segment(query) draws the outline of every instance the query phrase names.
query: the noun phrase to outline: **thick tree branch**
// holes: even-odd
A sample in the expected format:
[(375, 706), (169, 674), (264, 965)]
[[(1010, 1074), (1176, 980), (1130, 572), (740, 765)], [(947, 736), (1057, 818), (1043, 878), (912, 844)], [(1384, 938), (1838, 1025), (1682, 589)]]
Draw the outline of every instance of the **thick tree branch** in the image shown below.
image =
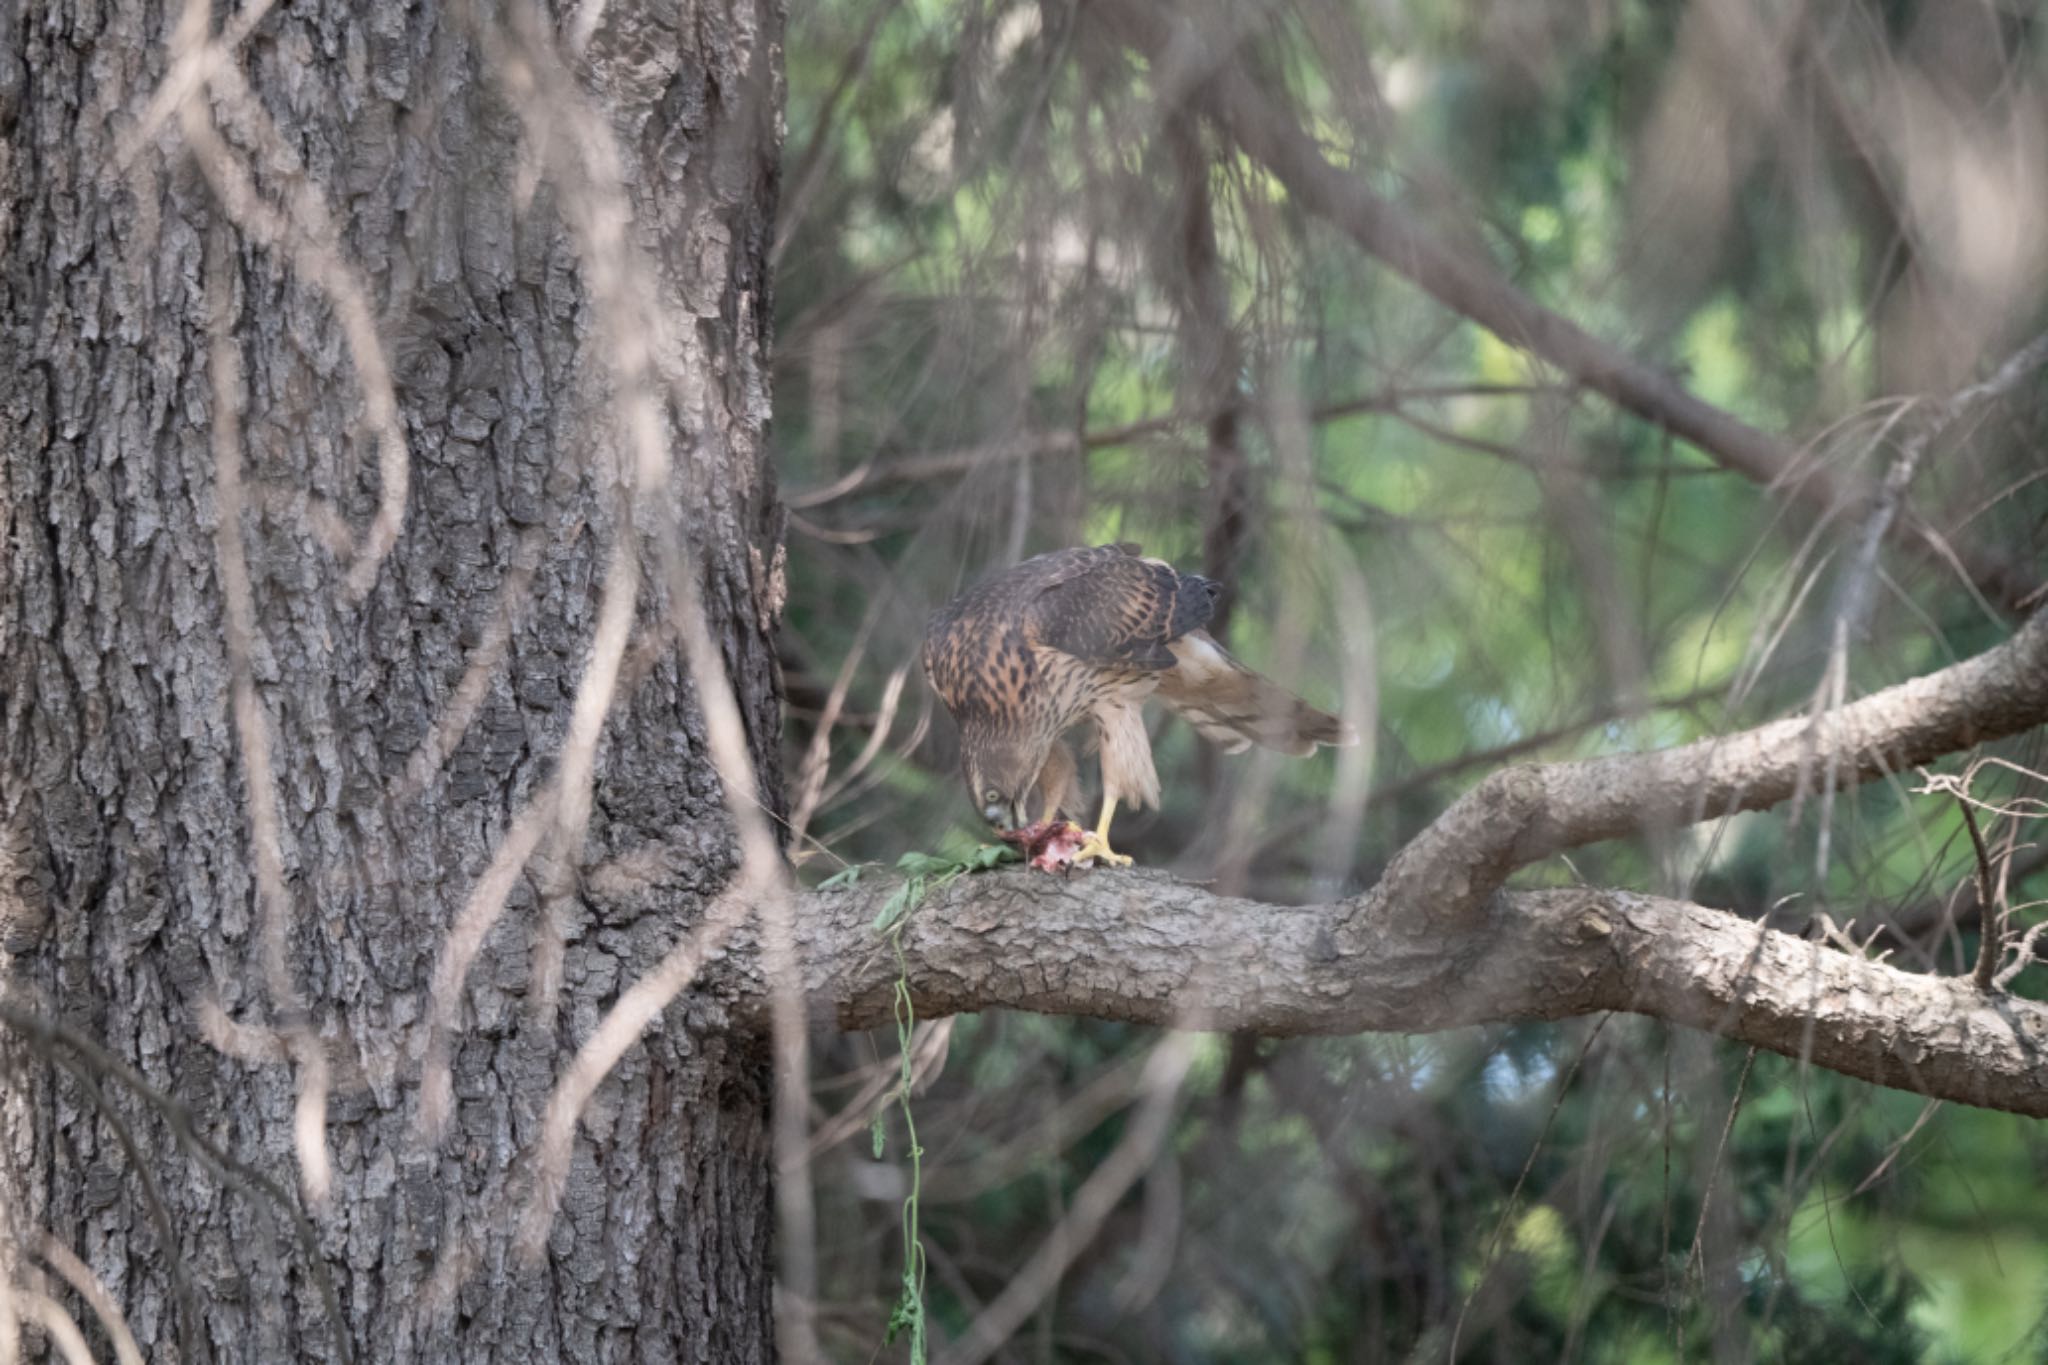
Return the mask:
[[(1248, 156), (1266, 168), (1296, 201), (1448, 308), (1552, 365), (1630, 413), (1670, 431), (1719, 463), (1769, 487), (1784, 487), (1807, 502), (1827, 508), (1870, 501), (1877, 490), (1803, 457), (1795, 445), (1695, 396), (1667, 372), (1601, 339), (1520, 291), (1493, 267), (1458, 250), (1445, 236), (1370, 190), (1362, 180), (1330, 162), (1299, 120), (1277, 107), (1231, 53), (1213, 50), (1195, 25), (1154, 0), (1127, 0), (1100, 10), (1121, 39), (1146, 56), (1163, 86), (1201, 85), (1207, 110)], [(1942, 561), (1953, 558), (1987, 598), (2017, 613), (2041, 584), (2036, 569), (2002, 559), (1968, 543), (1948, 544), (1917, 518), (1902, 517), (1892, 525), (1895, 538)]]
[[(1158, 873), (1120, 870), (1059, 877), (1013, 871), (961, 879), (926, 900), (903, 935), (904, 963), (919, 1018), (998, 1008), (1280, 1036), (1375, 1031), (1423, 1032), (1491, 1022), (1549, 1020), (1618, 1009), (1701, 1028), (1874, 1083), (1980, 1106), (2048, 1117), (2048, 1006), (1977, 990), (1967, 979), (1916, 975), (1696, 905), (1611, 890), (1514, 892), (1493, 899), (1483, 916), (1449, 923), (1425, 940), (1381, 922), (1361, 936), (1354, 922), (1360, 902), (1285, 908), (1214, 895)], [(887, 1021), (899, 964), (868, 927), (888, 886), (809, 894), (801, 907), (809, 995), (841, 1028), (870, 1028)]]
[(1392, 914), (1435, 903), (1455, 911), (1475, 907), (1516, 869), (1557, 852), (1647, 829), (1667, 828), (1779, 804), (1830, 764), (1844, 787), (2048, 722), (2048, 613), (2037, 613), (2013, 637), (1979, 656), (1870, 695), (1819, 717), (1793, 717), (1739, 733), (1649, 753), (1502, 770), (1472, 789), (1403, 850), (1373, 893)]
[[(1705, 907), (1617, 890), (1499, 891), (1511, 871), (1554, 852), (1656, 824), (1674, 825), (1784, 801), (1818, 762), (1858, 781), (2048, 722), (2048, 612), (1976, 658), (1848, 704), (1818, 724), (1802, 718), (1655, 753), (1507, 770), (1482, 783), (1408, 846), (1369, 893), (1338, 904), (1293, 909), (1230, 898), (1150, 872), (1085, 872), (1064, 878), (1017, 871), (960, 879), (932, 894), (902, 934), (902, 962), (920, 1018), (995, 1008), (1278, 1035), (1374, 1030), (1420, 1032), (1487, 1022), (1554, 1019), (1616, 1009), (1698, 1027), (1879, 1084), (2029, 1115), (2048, 1115), (2048, 1008), (1954, 979), (1912, 974)], [(815, 1009), (847, 1029), (886, 1021), (900, 964), (869, 926), (893, 885), (808, 893), (800, 909), (805, 990)], [(769, 997), (756, 953), (735, 954), (728, 995), (742, 1016), (764, 1013)]]

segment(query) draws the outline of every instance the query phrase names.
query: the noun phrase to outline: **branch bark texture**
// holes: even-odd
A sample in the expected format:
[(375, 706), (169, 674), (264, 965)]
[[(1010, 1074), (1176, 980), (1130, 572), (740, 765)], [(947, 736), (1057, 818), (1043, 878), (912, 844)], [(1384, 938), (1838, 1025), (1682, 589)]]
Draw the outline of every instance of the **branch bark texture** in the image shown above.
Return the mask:
[[(1365, 901), (1287, 908), (1215, 895), (1153, 871), (1093, 872), (1065, 879), (1019, 871), (962, 878), (926, 900), (903, 934), (904, 965), (919, 1018), (996, 1008), (1278, 1036), (1379, 1031), (1425, 1032), (1470, 1025), (1626, 1011), (1703, 1029), (1861, 1079), (1935, 1098), (2048, 1117), (2048, 1006), (1977, 990), (1968, 979), (1921, 976), (1773, 930), (1708, 907), (1617, 890), (1517, 891), (1494, 898), (1483, 916), (1450, 922), (1426, 941), (1389, 924), (1355, 925)], [(811, 997), (844, 1029), (887, 1023), (899, 964), (868, 927), (888, 888), (812, 893), (804, 903)]]

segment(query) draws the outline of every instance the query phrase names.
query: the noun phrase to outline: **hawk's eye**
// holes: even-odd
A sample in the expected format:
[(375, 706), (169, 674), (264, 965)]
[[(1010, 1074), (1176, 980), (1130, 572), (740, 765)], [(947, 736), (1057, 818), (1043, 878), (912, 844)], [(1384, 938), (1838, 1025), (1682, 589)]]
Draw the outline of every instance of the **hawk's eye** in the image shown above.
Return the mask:
[(1001, 804), (1001, 794), (994, 789), (990, 789), (984, 793), (984, 802), (990, 805), (996, 805)]

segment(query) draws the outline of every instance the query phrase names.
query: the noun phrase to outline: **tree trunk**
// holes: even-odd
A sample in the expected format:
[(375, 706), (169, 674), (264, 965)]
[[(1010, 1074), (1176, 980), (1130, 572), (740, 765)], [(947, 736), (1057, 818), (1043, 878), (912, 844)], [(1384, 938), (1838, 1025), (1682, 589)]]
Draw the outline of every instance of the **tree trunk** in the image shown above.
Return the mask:
[[(631, 457), (612, 414), (621, 386), (575, 222), (590, 207), (537, 144), (560, 109), (522, 121), (518, 41), (556, 46), (534, 17), (434, 2), (404, 7), (303, 0), (265, 12), (227, 61), (240, 78), (203, 89), (196, 106), (281, 230), (234, 206), (176, 115), (127, 147), (167, 73), (179, 15), (146, 0), (96, 0), (55, 8), (22, 1), (0, 19), (0, 929), (7, 1004), (75, 1028), (189, 1109), (193, 1129), (303, 1203), (293, 1120), (312, 1054), (332, 1070), (324, 1127), (333, 1191), (312, 1222), (353, 1354), (367, 1360), (756, 1361), (773, 1356), (768, 1046), (700, 997), (676, 1004), (595, 1093), (542, 1260), (522, 1262), (511, 1229), (530, 1199), (529, 1156), (551, 1085), (607, 1006), (677, 939), (736, 870), (735, 843), (685, 658), (661, 628), (659, 575), (648, 569), (626, 668), (603, 724), (586, 837), (530, 864), (470, 971), (453, 1052), (455, 1110), (439, 1142), (421, 1136), (418, 1105), (433, 971), (453, 923), (514, 820), (551, 782), (590, 658), (613, 547), (675, 507), (771, 811), (780, 809), (778, 683), (769, 638), (779, 601), (779, 516), (766, 464), (768, 280), (781, 123), (781, 11), (777, 0), (586, 4), (558, 24), (577, 89), (615, 135), (637, 251), (667, 331), (655, 341), (671, 487), (622, 497)], [(171, 1117), (64, 1042), (17, 1031), (1, 1198), (16, 1237), (47, 1228), (103, 1280), (151, 1360), (280, 1361), (340, 1356), (316, 1267), (271, 1199), (181, 1148)], [(239, 526), (254, 613), (246, 658), (270, 751), (266, 772), (238, 737), (228, 558), (216, 514), (236, 501), (218, 479), (211, 321), (223, 312), (225, 344), (239, 365)], [(408, 493), (387, 555), (373, 548), (389, 478), (373, 390), (318, 244), (322, 211), (369, 303), (407, 448)], [(286, 920), (284, 982), (266, 972), (258, 797), (273, 791)], [(562, 936), (557, 1009), (543, 985), (548, 925)]]

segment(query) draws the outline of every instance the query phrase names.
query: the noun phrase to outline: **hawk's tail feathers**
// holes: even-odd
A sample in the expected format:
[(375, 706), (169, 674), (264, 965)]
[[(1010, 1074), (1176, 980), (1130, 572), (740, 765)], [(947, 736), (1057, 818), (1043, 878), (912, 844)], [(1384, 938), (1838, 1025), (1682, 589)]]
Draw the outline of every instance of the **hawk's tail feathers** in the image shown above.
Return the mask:
[(1320, 745), (1340, 747), (1358, 744), (1357, 731), (1337, 717), (1312, 706), (1237, 661), (1205, 632), (1195, 631), (1169, 645), (1178, 663), (1161, 676), (1157, 694), (1167, 705), (1185, 718), (1203, 738), (1231, 753), (1242, 752), (1253, 744), (1297, 756), (1308, 756)]

